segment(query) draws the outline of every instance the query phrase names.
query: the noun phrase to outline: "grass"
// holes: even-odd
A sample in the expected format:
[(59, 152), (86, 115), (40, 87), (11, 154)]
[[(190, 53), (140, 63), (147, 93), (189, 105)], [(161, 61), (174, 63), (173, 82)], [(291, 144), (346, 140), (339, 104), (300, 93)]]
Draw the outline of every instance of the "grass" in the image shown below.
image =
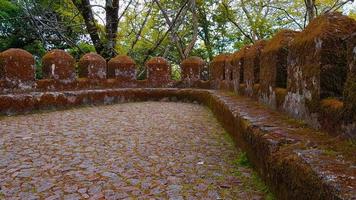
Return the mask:
[(331, 156), (336, 156), (338, 153), (335, 151), (331, 149), (326, 149), (322, 152), (326, 155)]
[[(264, 182), (255, 171), (252, 173), (252, 177), (247, 177), (243, 175), (239, 169), (240, 168), (248, 168), (252, 170), (252, 165), (247, 156), (246, 152), (240, 151), (237, 156), (232, 162), (235, 167), (232, 171), (233, 176), (238, 177), (243, 183), (244, 187), (248, 190), (252, 188), (255, 188), (266, 195), (265, 198), (267, 200), (274, 200), (275, 198), (274, 196)], [(235, 144), (233, 139), (229, 133), (225, 132), (222, 133), (224, 140), (231, 144)]]
[(233, 162), (236, 168), (235, 167), (234, 173), (233, 171), (234, 176), (239, 177), (243, 182), (243, 184), (247, 189), (252, 187), (266, 194), (265, 199), (268, 200), (274, 200), (275, 198), (274, 196), (262, 179), (259, 176), (256, 172), (252, 172), (252, 177), (250, 178), (243, 176), (241, 172), (237, 168), (243, 167), (252, 169), (252, 165), (248, 159), (247, 154), (244, 152), (240, 152), (237, 157)]
[(295, 119), (288, 116), (285, 116), (285, 121), (289, 124), (294, 125), (300, 128), (307, 128), (309, 127), (307, 123), (303, 120), (299, 119)]
[(244, 152), (240, 152), (238, 156), (234, 161), (234, 165), (238, 167), (240, 166), (245, 167), (251, 168), (252, 166), (247, 157), (247, 154)]
[(226, 141), (230, 144), (235, 144), (233, 139), (229, 133), (225, 132), (222, 133), (222, 134), (225, 141)]
[(266, 195), (266, 200), (274, 200), (276, 199), (269, 189), (265, 184), (262, 179), (258, 176), (256, 172), (253, 172), (252, 178), (252, 182), (257, 188), (259, 190), (265, 193)]
[(356, 139), (348, 139), (346, 142), (348, 146), (353, 147), (351, 148), (355, 148), (356, 146)]

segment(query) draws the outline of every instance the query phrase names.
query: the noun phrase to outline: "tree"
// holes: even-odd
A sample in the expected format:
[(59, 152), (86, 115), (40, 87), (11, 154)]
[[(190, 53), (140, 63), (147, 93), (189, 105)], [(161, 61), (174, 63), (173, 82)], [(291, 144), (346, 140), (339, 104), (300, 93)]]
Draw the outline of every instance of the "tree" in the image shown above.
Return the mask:
[[(85, 22), (86, 28), (94, 45), (97, 52), (107, 59), (112, 57), (116, 54), (115, 50), (116, 42), (117, 31), (120, 20), (127, 10), (131, 4), (132, 4), (133, 0), (129, 0), (123, 11), (119, 17), (119, 0), (105, 0), (105, 6), (91, 4), (89, 0), (72, 0), (72, 2), (80, 12), (82, 17)], [(93, 7), (98, 7), (102, 8), (105, 12), (105, 34), (100, 38), (98, 24), (95, 18), (94, 19)]]
[[(169, 60), (176, 65), (189, 56), (199, 56), (208, 61), (212, 60), (214, 56), (223, 52), (233, 52), (245, 45), (261, 39), (269, 39), (276, 31), (283, 29), (302, 30), (312, 18), (327, 12), (342, 11), (345, 5), (350, 4), (354, 0), (281, 0), (277, 1), (269, 0), (128, 0), (0, 0), (0, 51), (12, 47), (27, 48), (40, 57), (42, 53), (53, 48), (65, 49), (78, 58), (86, 52), (95, 51), (108, 59), (118, 54), (129, 54), (138, 64), (143, 75), (144, 73), (143, 64), (153, 56), (162, 56)], [(350, 15), (356, 12), (351, 10)]]

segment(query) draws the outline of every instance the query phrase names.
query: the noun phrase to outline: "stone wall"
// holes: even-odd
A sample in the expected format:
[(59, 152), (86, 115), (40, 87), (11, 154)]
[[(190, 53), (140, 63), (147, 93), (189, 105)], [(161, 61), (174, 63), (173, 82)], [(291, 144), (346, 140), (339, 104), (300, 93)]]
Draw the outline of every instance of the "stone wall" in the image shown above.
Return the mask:
[(117, 103), (144, 101), (176, 101), (201, 103), (210, 108), (215, 115), (240, 148), (245, 152), (254, 168), (269, 186), (278, 199), (311, 199), (315, 200), (354, 199), (356, 196), (354, 176), (355, 172), (355, 147), (345, 147), (345, 142), (336, 138), (332, 138), (325, 134), (317, 134), (317, 131), (301, 125), (284, 117), (284, 115), (265, 108), (247, 97), (237, 96), (227, 92), (215, 90), (164, 88), (122, 88), (120, 89), (104, 89), (56, 92), (33, 92), (20, 94), (0, 95), (0, 112), (9, 114), (20, 113), (30, 113), (35, 110), (51, 109), (55, 110), (87, 105), (105, 105)]
[(287, 59), (289, 51), (289, 43), (295, 36), (298, 32), (287, 30), (282, 30), (275, 35), (272, 39), (267, 42), (265, 48), (261, 51), (260, 79), (260, 93), (259, 97), (260, 101), (274, 108), (279, 108), (282, 106), (284, 98), (286, 93), (287, 83)]
[(127, 55), (118, 55), (107, 62), (99, 55), (95, 53), (87, 53), (76, 63), (75, 59), (65, 51), (56, 49), (49, 52), (42, 58), (42, 71), (44, 79), (35, 80), (35, 76), (34, 57), (28, 52), (21, 49), (10, 49), (0, 53), (0, 94), (8, 94), (30, 92), (61, 91), (66, 90), (103, 89), (108, 88), (129, 88), (164, 87), (189, 87), (210, 88), (210, 82), (200, 80), (200, 74), (205, 63), (202, 59), (197, 57), (189, 58), (182, 62), (183, 75), (181, 81), (175, 81), (171, 80), (171, 71), (169, 62), (163, 58), (159, 57), (155, 57), (149, 60), (146, 64), (148, 75), (146, 80), (136, 80), (137, 68), (135, 61)]
[[(233, 54), (224, 53), (215, 57), (209, 64), (210, 81), (202, 81), (200, 75), (206, 63), (202, 59), (195, 57), (188, 58), (181, 63), (182, 75), (182, 81), (171, 81), (171, 67), (169, 62), (161, 57), (151, 58), (146, 64), (147, 80), (136, 80), (136, 62), (128, 56), (120, 55), (113, 58), (107, 63), (100, 55), (93, 53), (86, 54), (79, 61), (77, 65), (75, 59), (63, 50), (52, 50), (45, 55), (42, 60), (43, 75), (45, 79), (35, 80), (34, 59), (30, 53), (20, 49), (11, 49), (0, 53), (0, 94), (8, 94), (32, 92), (64, 91), (98, 89), (123, 88), (197, 88), (226, 90), (239, 95), (246, 95), (277, 110), (284, 112), (297, 119), (303, 120), (315, 128), (322, 129), (335, 136), (341, 136), (345, 138), (356, 138), (356, 44), (356, 22), (352, 19), (337, 13), (331, 13), (318, 17), (308, 25), (304, 31), (298, 32), (287, 30), (280, 31), (271, 39), (267, 41), (258, 41), (252, 45), (248, 45)], [(78, 71), (79, 78), (75, 75)], [(78, 70), (74, 68), (78, 65)]]
[[(45, 79), (35, 80), (34, 57), (29, 53), (20, 49), (10, 49), (0, 53), (0, 114), (21, 114), (46, 109), (58, 109), (86, 105), (108, 104), (122, 102), (169, 99), (174, 100), (188, 100), (200, 102), (210, 107), (225, 128), (234, 138), (236, 142), (246, 153), (254, 167), (280, 199), (355, 199), (355, 163), (354, 148), (341, 138), (356, 140), (356, 21), (340, 14), (332, 13), (317, 18), (302, 32), (284, 30), (278, 33), (270, 41), (261, 41), (244, 47), (233, 54), (222, 54), (215, 57), (210, 64), (210, 81), (202, 81), (200, 77), (201, 70), (205, 64), (203, 60), (193, 57), (181, 62), (182, 81), (173, 81), (170, 77), (170, 63), (162, 57), (151, 58), (146, 64), (148, 75), (147, 80), (136, 80), (136, 63), (128, 56), (118, 56), (107, 62), (99, 55), (90, 53), (83, 56), (78, 63), (67, 53), (61, 50), (53, 50), (44, 55), (42, 66)], [(256, 101), (308, 123), (315, 128), (325, 130), (329, 135), (323, 134), (296, 120), (291, 120), (281, 113), (268, 109)], [(209, 90), (191, 89), (180, 89), (189, 87), (210, 89)], [(77, 65), (79, 78), (75, 75)]]
[[(234, 53), (230, 61), (233, 73), (233, 89), (237, 94), (249, 96), (273, 108), (286, 113), (294, 118), (303, 120), (316, 129), (322, 129), (333, 135), (348, 138), (356, 138), (356, 75), (355, 70), (356, 38), (356, 21), (338, 13), (330, 13), (318, 17), (309, 24), (304, 31), (298, 32), (287, 30), (281, 31), (268, 41), (258, 41), (254, 44), (244, 47), (239, 51)], [(222, 70), (226, 73), (230, 73), (229, 65), (222, 61), (226, 54), (221, 54), (214, 59), (212, 63), (214, 69), (211, 78), (215, 89), (226, 89), (224, 85), (225, 79), (221, 78)]]

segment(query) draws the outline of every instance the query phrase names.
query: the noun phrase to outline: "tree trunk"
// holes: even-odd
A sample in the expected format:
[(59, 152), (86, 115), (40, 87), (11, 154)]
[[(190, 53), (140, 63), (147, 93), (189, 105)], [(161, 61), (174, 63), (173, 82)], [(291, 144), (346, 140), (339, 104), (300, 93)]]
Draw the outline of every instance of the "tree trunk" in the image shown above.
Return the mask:
[(202, 31), (200, 34), (200, 36), (204, 42), (205, 45), (207, 49), (208, 56), (210, 61), (214, 58), (213, 57), (212, 45), (210, 41), (210, 35), (209, 23), (206, 16), (206, 12), (204, 8), (202, 7), (198, 7), (199, 14), (200, 26), (202, 27)]
[(97, 53), (102, 54), (104, 50), (104, 46), (99, 36), (97, 27), (96, 26), (94, 16), (91, 9), (90, 1), (88, 0), (72, 0), (73, 3), (80, 12), (84, 20), (86, 27), (94, 46)]
[(316, 14), (315, 11), (316, 13), (315, 6), (315, 0), (304, 0), (306, 8), (306, 15), (309, 23), (314, 19)]
[(105, 10), (106, 12), (106, 31), (107, 43), (105, 46), (105, 50), (102, 54), (104, 58), (111, 58), (115, 56), (116, 37), (117, 33), (118, 25), (118, 18), (119, 0), (106, 0)]
[(193, 49), (196, 42), (198, 38), (198, 21), (196, 11), (196, 4), (195, 0), (191, 0), (191, 10), (192, 14), (193, 28), (193, 36), (191, 41), (186, 48), (185, 47), (184, 54), (185, 58), (189, 57), (189, 55), (192, 50)]

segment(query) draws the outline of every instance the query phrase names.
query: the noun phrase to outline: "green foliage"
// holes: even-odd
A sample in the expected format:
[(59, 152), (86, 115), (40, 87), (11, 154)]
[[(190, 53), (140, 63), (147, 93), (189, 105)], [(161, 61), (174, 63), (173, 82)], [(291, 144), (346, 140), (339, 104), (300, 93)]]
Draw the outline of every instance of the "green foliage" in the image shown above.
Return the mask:
[(172, 68), (171, 75), (172, 80), (176, 80), (177, 81), (181, 80), (181, 70), (179, 66), (180, 65), (172, 65), (171, 70)]
[(251, 165), (249, 161), (245, 152), (240, 152), (235, 162), (238, 165), (246, 167), (251, 167)]
[(237, 158), (233, 161), (236, 168), (234, 171), (234, 175), (240, 178), (243, 182), (244, 188), (245, 186), (247, 190), (252, 185), (258, 189), (260, 191), (266, 194), (266, 200), (274, 200), (275, 198), (273, 194), (269, 189), (262, 179), (259, 176), (256, 172), (253, 172), (252, 175), (252, 181), (248, 181), (249, 179), (247, 180), (247, 177), (243, 176), (241, 172), (240, 173), (239, 168), (243, 167), (252, 168), (252, 166), (247, 157), (247, 154), (244, 152), (239, 152), (239, 154)]
[(1, 19), (5, 19), (7, 18), (16, 16), (17, 12), (19, 12), (19, 8), (14, 4), (7, 0), (0, 0), (0, 17)]
[(266, 195), (266, 200), (272, 200), (276, 199), (264, 182), (258, 175), (256, 172), (253, 172), (252, 179), (253, 184), (259, 189), (257, 190), (259, 190), (265, 193)]
[(68, 53), (70, 53), (74, 58), (78, 60), (79, 59), (85, 54), (87, 53), (94, 52), (95, 52), (95, 49), (93, 45), (91, 44), (89, 44), (85, 42), (80, 42), (76, 47), (70, 48), (68, 49)]
[(42, 77), (42, 58), (46, 52), (47, 51), (43, 48), (43, 44), (39, 41), (37, 40), (32, 43), (30, 43), (24, 46), (23, 49), (27, 50), (29, 52), (34, 56), (35, 60), (36, 75), (36, 79), (42, 79), (43, 75)]

